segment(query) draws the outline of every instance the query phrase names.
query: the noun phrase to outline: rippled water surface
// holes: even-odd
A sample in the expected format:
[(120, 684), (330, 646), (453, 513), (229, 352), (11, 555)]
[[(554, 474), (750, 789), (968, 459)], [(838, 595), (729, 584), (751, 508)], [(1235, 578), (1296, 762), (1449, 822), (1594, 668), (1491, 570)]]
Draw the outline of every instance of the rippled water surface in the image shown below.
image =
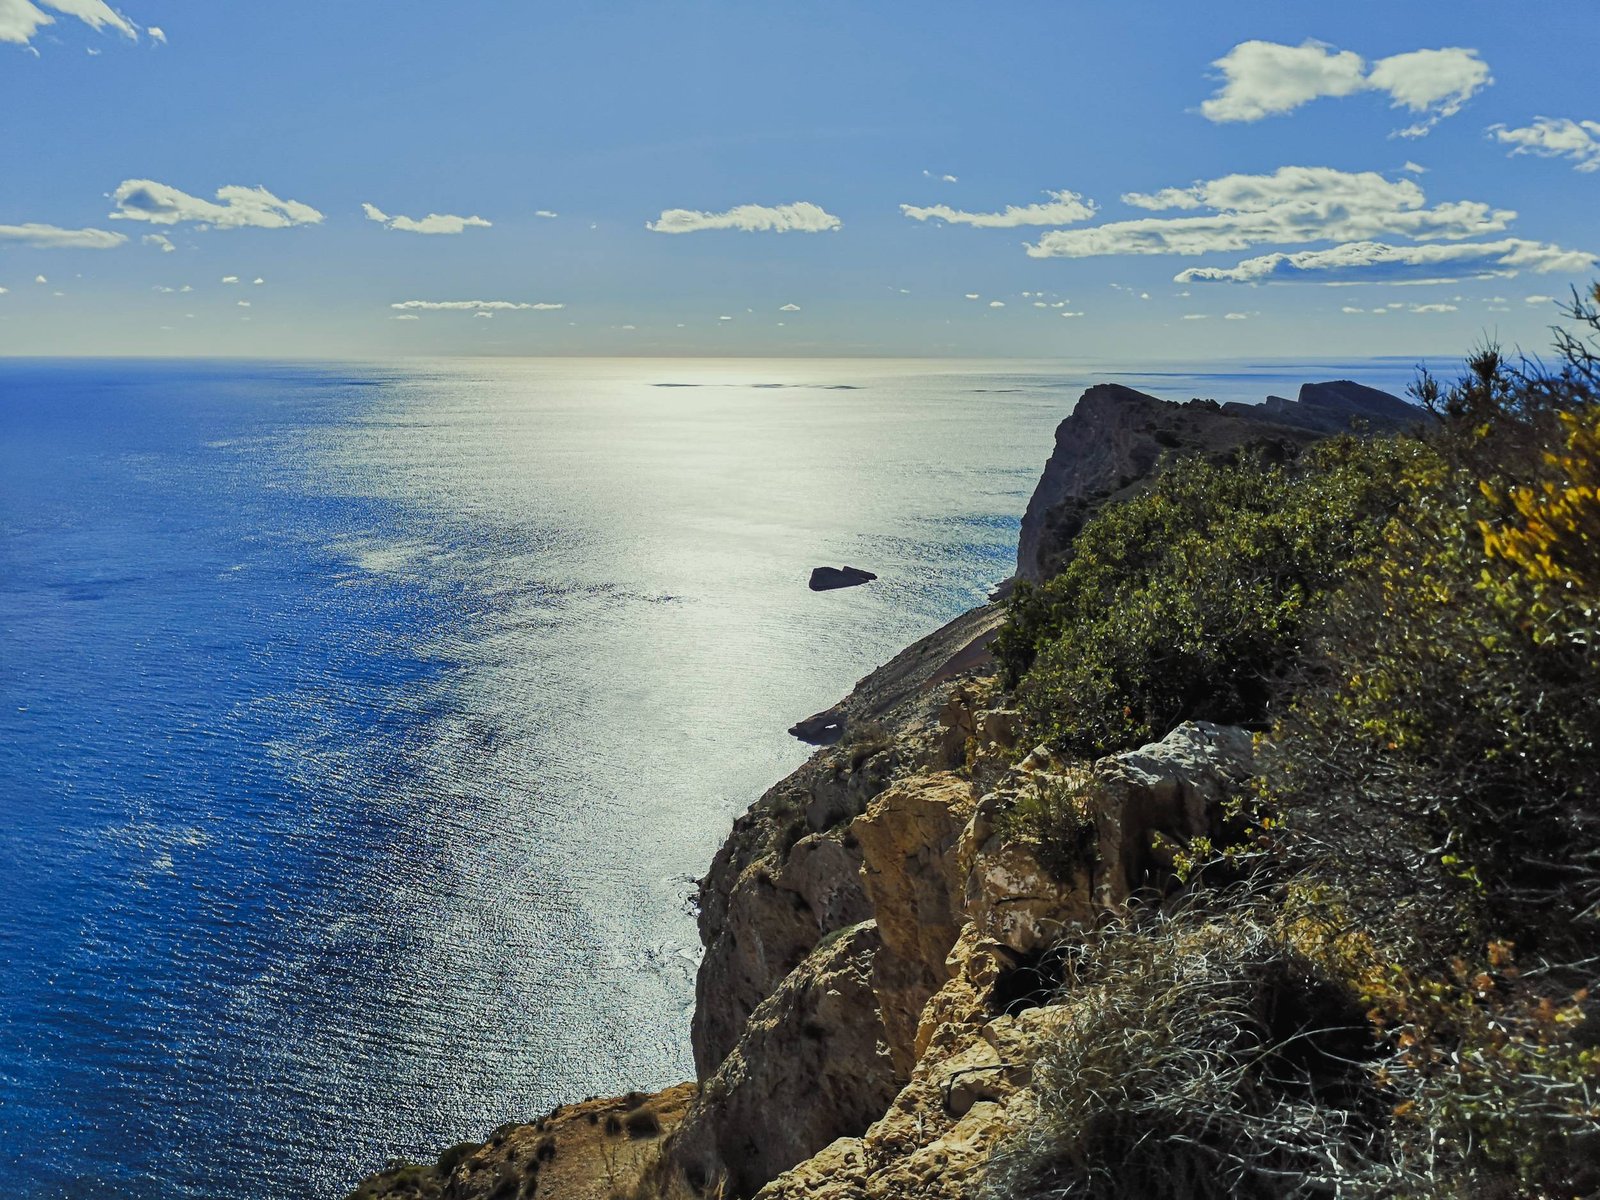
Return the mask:
[[(1017, 522), (1060, 420), (1085, 384), (1108, 376), (1176, 398), (1251, 399), (1338, 374), (1399, 389), (1409, 364), (1239, 366), (1224, 372), (1110, 376), (1085, 367), (881, 362), (486, 362), (306, 367), (204, 363), (0, 364), (0, 1195), (31, 1200), (89, 1197), (319, 1200), (395, 1156), (420, 1155), (573, 1097), (665, 1084), (691, 1075), (686, 1031), (697, 945), (685, 900), (734, 815), (805, 755), (785, 727), (832, 702), (873, 665), (972, 604), (1012, 568)], [(804, 581), (822, 563), (863, 565), (881, 576), (870, 587), (813, 595)]]

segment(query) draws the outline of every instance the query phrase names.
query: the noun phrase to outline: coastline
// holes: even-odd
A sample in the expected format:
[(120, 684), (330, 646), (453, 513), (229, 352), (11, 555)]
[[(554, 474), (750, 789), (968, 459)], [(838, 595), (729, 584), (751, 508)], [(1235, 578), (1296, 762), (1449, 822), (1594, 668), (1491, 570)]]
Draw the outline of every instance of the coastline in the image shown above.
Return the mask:
[[(1004, 833), (1003, 815), (1018, 797), (1073, 769), (1043, 749), (1017, 745), (1018, 724), (988, 648), (1005, 615), (992, 602), (971, 609), (873, 670), (828, 711), (843, 730), (738, 817), (698, 887), (701, 960), (691, 1036), (698, 1080), (658, 1093), (585, 1101), (527, 1124), (502, 1126), (485, 1144), (455, 1148), (436, 1164), (396, 1168), (363, 1181), (352, 1200), (509, 1200), (688, 1200), (699, 1196), (850, 1200), (865, 1195), (965, 1198), (993, 1149), (1031, 1104), (1029, 1063), (1055, 1017), (1045, 998), (1056, 985), (1047, 958), (1063, 927), (1088, 926), (1122, 908), (1160, 870), (1150, 847), (1216, 834), (1221, 806), (1252, 774), (1251, 737), (1242, 730), (1187, 721), (1157, 742), (1092, 763), (1101, 794), (1082, 861), (1064, 873)], [(1258, 410), (1164, 401), (1115, 385), (1091, 388), (1062, 422), (1019, 541), (1019, 573), (1026, 578), (1055, 570), (1086, 514), (1138, 491), (1175, 449), (1225, 462), (1244, 450), (1290, 456), (1357, 416), (1395, 424), (1416, 414), (1393, 397), (1345, 383), (1304, 387), (1299, 401), (1270, 402)]]

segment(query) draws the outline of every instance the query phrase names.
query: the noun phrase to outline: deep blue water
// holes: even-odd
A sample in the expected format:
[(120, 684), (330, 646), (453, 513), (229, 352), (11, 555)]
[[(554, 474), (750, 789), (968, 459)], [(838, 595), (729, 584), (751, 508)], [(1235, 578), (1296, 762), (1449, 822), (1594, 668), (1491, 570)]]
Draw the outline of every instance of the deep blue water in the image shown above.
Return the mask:
[[(969, 606), (1013, 565), (1016, 524), (1060, 418), (1094, 373), (920, 363), (444, 363), (397, 366), (0, 362), (0, 1195), (28, 1200), (86, 1197), (331, 1198), (394, 1155), (419, 1155), (570, 1098), (685, 1079), (695, 941), (684, 899), (735, 814), (804, 755), (783, 732), (907, 642)], [(1250, 399), (1337, 374), (1399, 389), (1410, 365), (1389, 361), (1344, 368), (1276, 364), (1122, 378), (1176, 398)], [(871, 588), (816, 595), (803, 586), (811, 565), (852, 561), (882, 576)]]

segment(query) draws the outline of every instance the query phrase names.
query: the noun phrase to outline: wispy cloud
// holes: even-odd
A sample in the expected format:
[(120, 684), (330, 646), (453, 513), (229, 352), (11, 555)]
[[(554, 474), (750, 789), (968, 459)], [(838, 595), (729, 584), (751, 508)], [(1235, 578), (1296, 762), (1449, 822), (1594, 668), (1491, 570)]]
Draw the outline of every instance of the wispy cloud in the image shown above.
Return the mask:
[(142, 244), (156, 246), (164, 252), (173, 252), (176, 248), (169, 238), (161, 234), (146, 234), (141, 239)]
[(708, 212), (684, 209), (669, 209), (662, 212), (658, 220), (646, 223), (646, 228), (659, 233), (678, 234), (710, 230), (736, 230), (748, 232), (795, 232), (814, 233), (838, 230), (843, 222), (814, 203), (798, 202), (770, 207), (753, 204), (740, 205), (723, 212)]
[(1096, 212), (1096, 205), (1073, 191), (1046, 191), (1050, 202), (1025, 205), (1010, 205), (1000, 212), (968, 212), (941, 205), (922, 207), (904, 204), (899, 207), (905, 216), (920, 221), (935, 219), (948, 223), (990, 228), (1010, 228), (1022, 226), (1046, 226), (1070, 224), (1090, 218)]
[(1271, 254), (1248, 259), (1230, 268), (1205, 267), (1189, 268), (1174, 277), (1178, 283), (1205, 282), (1257, 283), (1302, 280), (1325, 283), (1413, 283), (1454, 282), (1470, 278), (1510, 277), (1522, 271), (1583, 273), (1594, 267), (1596, 255), (1523, 239), (1509, 238), (1491, 242), (1398, 246), (1370, 241), (1356, 242), (1325, 249)]
[(1253, 39), (1239, 44), (1212, 64), (1223, 72), (1223, 87), (1201, 105), (1200, 113), (1213, 122), (1249, 122), (1292, 111), (1318, 98), (1346, 96), (1360, 92), (1379, 91), (1388, 94), (1393, 107), (1406, 109), (1424, 119), (1396, 133), (1407, 137), (1424, 135), (1440, 120), (1455, 114), (1473, 95), (1493, 82), (1489, 68), (1476, 50), (1457, 47), (1417, 50), (1379, 59), (1369, 66), (1359, 54), (1310, 39), (1297, 46)]
[(17, 243), (38, 248), (110, 249), (127, 242), (126, 236), (119, 233), (91, 228), (73, 230), (40, 223), (27, 223), (18, 225), (0, 225), (0, 243)]
[(535, 217), (547, 219), (555, 219), (560, 215), (555, 211), (543, 209), (539, 209), (534, 212)]
[[(41, 27), (55, 23), (55, 19), (30, 0), (0, 0), (0, 41), (27, 46)], [(139, 35), (137, 27), (101, 0), (37, 0), (45, 7), (78, 19), (97, 31), (109, 27), (135, 41)]]
[(281, 228), (322, 222), (323, 214), (310, 206), (297, 201), (280, 199), (263, 187), (225, 186), (217, 190), (213, 202), (186, 193), (174, 187), (149, 180), (126, 180), (110, 195), (117, 209), (109, 215), (114, 219), (140, 220), (165, 226), (191, 221), (201, 228)]
[(1511, 155), (1530, 154), (1542, 157), (1560, 157), (1572, 160), (1575, 170), (1586, 173), (1600, 170), (1600, 122), (1588, 120), (1577, 121), (1565, 118), (1550, 118), (1540, 116), (1527, 126), (1514, 128), (1501, 124), (1490, 126), (1488, 132), (1498, 142), (1512, 146)]
[(796, 312), (801, 311), (801, 306), (791, 303), (787, 303), (779, 307), (779, 311), (784, 312)]
[(1361, 240), (1394, 235), (1423, 240), (1463, 238), (1503, 232), (1517, 213), (1470, 200), (1427, 206), (1423, 191), (1414, 180), (1389, 181), (1376, 172), (1351, 173), (1323, 167), (1284, 167), (1271, 174), (1235, 174), (1181, 188), (1169, 188), (1153, 194), (1128, 193), (1123, 200), (1146, 210), (1211, 210), (1201, 216), (1153, 217), (1111, 222), (1083, 229), (1050, 231), (1026, 249), (1029, 256), (1077, 258), (1119, 254), (1168, 254), (1191, 255), (1241, 250), (1260, 245)]
[(362, 207), (367, 219), (382, 224), (387, 228), (400, 231), (434, 235), (441, 234), (459, 234), (469, 227), (491, 228), (492, 222), (477, 216), (465, 217), (445, 214), (431, 213), (420, 219), (403, 216), (391, 216), (369, 203), (363, 203)]
[(414, 299), (391, 304), (390, 308), (402, 310), (443, 311), (545, 311), (562, 309), (566, 306), (562, 303), (538, 302), (534, 303), (499, 300), (478, 300), (434, 301)]

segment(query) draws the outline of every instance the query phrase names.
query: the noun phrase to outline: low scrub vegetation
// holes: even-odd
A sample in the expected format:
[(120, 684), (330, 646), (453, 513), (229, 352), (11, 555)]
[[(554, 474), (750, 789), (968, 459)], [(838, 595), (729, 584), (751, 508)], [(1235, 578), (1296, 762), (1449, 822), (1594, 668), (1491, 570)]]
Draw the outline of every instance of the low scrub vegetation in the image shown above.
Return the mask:
[(1600, 1194), (1600, 1045), (1590, 993), (1600, 964), (1600, 288), (1572, 302), (1553, 364), (1508, 360), (1492, 347), (1473, 354), (1456, 383), (1420, 378), (1415, 394), (1438, 419), (1418, 436), (1323, 442), (1291, 465), (1173, 466), (1146, 494), (1094, 516), (1060, 577), (1016, 595), (999, 652), (1033, 735), (1085, 759), (1158, 737), (1189, 717), (1243, 723), (1259, 729), (1259, 781), (1233, 814), (1236, 845), (1189, 847), (1181, 917), (1153, 902), (1143, 918), (1086, 941), (1059, 1002), (1067, 1019), (1038, 1069), (1039, 1113), (991, 1162), (995, 1196), (1184, 1196), (1559, 1197)]

